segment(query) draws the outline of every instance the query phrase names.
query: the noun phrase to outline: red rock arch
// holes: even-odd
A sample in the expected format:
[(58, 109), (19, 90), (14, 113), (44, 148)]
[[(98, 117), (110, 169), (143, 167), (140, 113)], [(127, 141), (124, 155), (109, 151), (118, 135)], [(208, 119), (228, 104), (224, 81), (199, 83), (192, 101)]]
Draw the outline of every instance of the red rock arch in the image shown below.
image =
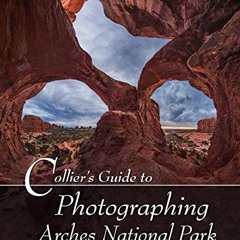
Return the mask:
[[(151, 95), (154, 90), (159, 87), (165, 82), (173, 79), (184, 80), (188, 79), (192, 86), (203, 92), (213, 100), (217, 111), (217, 122), (215, 131), (211, 143), (208, 160), (200, 169), (199, 174), (203, 175), (215, 173), (221, 181), (226, 181), (227, 177), (234, 178), (238, 178), (238, 174), (233, 171), (233, 176), (225, 176), (226, 169), (234, 168), (239, 160), (239, 137), (238, 132), (239, 114), (236, 106), (239, 102), (239, 98), (236, 94), (239, 88), (238, 77), (230, 73), (239, 71), (236, 66), (238, 61), (236, 55), (230, 62), (231, 56), (236, 54), (238, 47), (233, 46), (237, 38), (237, 24), (236, 19), (239, 14), (238, 11), (229, 21), (229, 22), (216, 32), (209, 34), (207, 41), (202, 35), (197, 34), (189, 29), (179, 36), (175, 38), (155, 55), (146, 65), (142, 73), (139, 83), (139, 89), (144, 89)], [(229, 47), (235, 50), (231, 52), (227, 51)], [(225, 83), (229, 82), (232, 87), (230, 87)], [(229, 92), (228, 88), (232, 88)]]
[(239, 62), (240, 56), (239, 52), (240, 46), (237, 39), (239, 38), (239, 14), (240, 3), (230, 1), (226, 2), (220, 0), (214, 3), (210, 1), (199, 2), (193, 1), (173, 1), (170, 3), (163, 1), (156, 2), (149, 0), (144, 2), (140, 1), (129, 1), (121, 0), (114, 3), (108, 0), (101, 0), (105, 9), (106, 15), (114, 21), (123, 25), (134, 35), (156, 37), (171, 38), (172, 40), (153, 57), (146, 65), (141, 75), (138, 86), (139, 90), (145, 91), (147, 95), (151, 95), (155, 89), (161, 86), (164, 82), (175, 79), (180, 80), (188, 80), (192, 86), (203, 92), (214, 101), (217, 111), (217, 126), (213, 137), (208, 160), (204, 165), (199, 172), (200, 175), (212, 175), (221, 182), (232, 182), (239, 181), (239, 174), (237, 170), (240, 162), (239, 123), (240, 116), (239, 109), (240, 98), (238, 93), (240, 88), (239, 79)]
[[(56, 0), (50, 4), (46, 1), (37, 2), (35, 1), (22, 2), (16, 1), (4, 1), (0, 7), (2, 11), (1, 20), (1, 31), (0, 50), (1, 54), (0, 67), (0, 100), (1, 104), (0, 111), (1, 120), (0, 125), (0, 137), (1, 167), (2, 171), (11, 171), (16, 168), (18, 162), (24, 172), (26, 165), (29, 161), (26, 151), (23, 147), (20, 140), (20, 129), (19, 125), (22, 109), (25, 101), (38, 93), (44, 86), (47, 82), (64, 79), (76, 79), (83, 82), (99, 95), (104, 102), (112, 109), (118, 106), (118, 95), (125, 94), (129, 91), (134, 91), (134, 88), (126, 84), (115, 81), (93, 66), (90, 56), (82, 50), (77, 41), (73, 27), (60, 3)], [(24, 166), (23, 160), (20, 164), (18, 159), (26, 159)], [(50, 21), (45, 22), (48, 15)]]
[[(120, 170), (132, 168), (135, 174), (140, 174), (144, 169), (154, 177), (154, 183), (204, 182), (207, 180), (193, 178), (194, 174), (189, 165), (174, 158), (169, 161), (169, 156), (162, 130), (159, 123), (158, 105), (149, 98), (154, 90), (170, 79), (189, 80), (191, 85), (202, 91), (214, 100), (218, 114), (217, 126), (214, 135), (208, 161), (198, 174), (205, 175), (209, 172), (211, 176), (207, 182), (223, 183), (239, 182), (239, 169), (240, 153), (239, 149), (240, 131), (239, 124), (240, 120), (239, 105), (239, 48), (239, 13), (240, 3), (233, 3), (220, 0), (216, 2), (208, 1), (200, 2), (176, 1), (168, 4), (164, 1), (155, 2), (151, 0), (143, 1), (128, 1), (122, 0), (116, 1), (102, 0), (107, 16), (126, 27), (132, 34), (144, 36), (174, 38), (171, 42), (157, 53), (144, 68), (139, 83), (138, 89), (122, 82), (116, 81), (94, 67), (88, 54), (82, 50), (77, 41), (72, 25), (59, 1), (13, 1), (4, 0), (0, 7), (2, 13), (0, 17), (1, 28), (0, 50), (1, 54), (0, 65), (0, 114), (1, 118), (0, 131), (1, 172), (14, 172), (17, 179), (16, 172), (25, 168), (29, 161), (19, 138), (19, 121), (23, 104), (27, 98), (39, 92), (45, 83), (55, 80), (66, 79), (77, 79), (85, 83), (102, 98), (111, 110), (100, 119), (95, 135), (83, 146), (78, 172), (91, 168), (96, 173), (107, 168), (115, 169), (113, 174)], [(65, 7), (70, 18), (74, 21), (74, 15), (82, 6), (82, 0), (71, 0)], [(26, 159), (25, 163), (19, 160)]]

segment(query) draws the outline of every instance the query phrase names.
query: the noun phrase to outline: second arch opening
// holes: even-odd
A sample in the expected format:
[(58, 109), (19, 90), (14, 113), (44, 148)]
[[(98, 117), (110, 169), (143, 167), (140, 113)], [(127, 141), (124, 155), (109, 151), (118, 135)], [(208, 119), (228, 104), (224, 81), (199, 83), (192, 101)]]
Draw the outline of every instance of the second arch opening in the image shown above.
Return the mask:
[(165, 133), (165, 137), (171, 153), (172, 154), (192, 162), (197, 165), (201, 165), (207, 158), (212, 136), (215, 128), (216, 118), (216, 110), (213, 101), (202, 92), (192, 87), (188, 81), (181, 81), (173, 80), (166, 83), (156, 90), (152, 97), (160, 106), (160, 122)]

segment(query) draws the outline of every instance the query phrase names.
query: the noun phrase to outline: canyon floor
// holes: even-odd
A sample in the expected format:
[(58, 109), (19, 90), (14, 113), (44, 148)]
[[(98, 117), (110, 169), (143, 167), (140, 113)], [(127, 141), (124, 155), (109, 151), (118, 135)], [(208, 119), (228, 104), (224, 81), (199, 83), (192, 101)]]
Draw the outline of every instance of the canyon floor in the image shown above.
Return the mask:
[[(65, 168), (70, 168), (74, 170), (78, 164), (78, 153), (84, 140), (86, 140), (90, 135), (94, 133), (94, 129), (88, 128), (69, 129), (63, 128), (53, 129), (43, 133), (37, 133), (37, 132), (25, 134), (22, 137), (24, 144), (28, 151), (28, 153), (36, 158), (48, 157), (53, 159), (58, 158), (58, 171), (61, 171)], [(200, 133), (195, 130), (177, 129), (169, 129), (165, 131), (165, 135), (171, 154), (175, 155), (193, 163), (197, 166), (201, 164), (206, 159), (208, 150), (210, 143), (211, 133)], [(37, 175), (47, 174), (51, 170), (51, 166), (43, 164), (39, 164), (36, 171)]]
[(199, 165), (203, 162), (204, 162), (207, 156), (209, 145), (210, 147), (210, 140), (212, 136), (212, 133), (204, 133), (198, 132), (195, 130), (186, 130), (178, 129), (180, 130), (173, 129), (175, 130), (165, 130), (165, 135), (171, 154), (173, 154), (192, 162), (197, 165)]
[[(33, 156), (38, 159), (41, 158), (51, 158), (53, 159), (58, 158), (58, 171), (66, 167), (74, 169), (77, 167), (77, 154), (80, 149), (82, 142), (91, 135), (95, 130), (91, 128), (58, 128), (56, 129), (52, 129), (48, 131), (44, 132), (38, 132), (26, 133), (22, 135), (22, 140), (29, 154)], [(37, 174), (41, 174), (50, 170), (50, 166), (42, 164), (43, 165), (38, 165)]]

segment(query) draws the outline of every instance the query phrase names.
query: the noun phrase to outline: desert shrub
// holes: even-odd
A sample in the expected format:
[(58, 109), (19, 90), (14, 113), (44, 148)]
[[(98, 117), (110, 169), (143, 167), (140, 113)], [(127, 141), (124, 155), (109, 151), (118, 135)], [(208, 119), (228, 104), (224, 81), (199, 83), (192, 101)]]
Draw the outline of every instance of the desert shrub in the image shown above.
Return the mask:
[(170, 141), (183, 142), (185, 141), (184, 138), (176, 134), (168, 134), (170, 135), (166, 135), (165, 137), (167, 141)]
[(199, 161), (204, 161), (205, 160), (205, 156), (204, 156), (197, 152), (196, 155), (197, 159), (201, 160)]
[(74, 159), (78, 159), (79, 153), (79, 151), (76, 151), (73, 157)]
[(177, 151), (177, 155), (182, 158), (186, 158), (187, 154), (187, 151), (184, 149), (180, 149)]
[(173, 154), (174, 153), (173, 148), (173, 146), (170, 142), (169, 146), (170, 154)]
[(197, 159), (192, 159), (192, 162), (198, 166), (202, 163)]
[(208, 145), (210, 144), (206, 141), (202, 141), (202, 144), (204, 145)]
[(61, 149), (57, 146), (54, 146), (54, 149), (51, 154), (47, 157), (55, 159), (56, 158), (58, 158), (58, 163), (57, 161), (58, 165), (57, 163), (58, 166), (62, 166), (64, 161), (64, 160), (68, 159), (68, 162), (71, 157), (71, 151), (68, 149)]
[(32, 144), (28, 142), (25, 144), (25, 148), (26, 147), (29, 154), (34, 156), (36, 153), (36, 149), (35, 145)]
[(191, 147), (196, 147), (196, 145), (193, 141), (189, 140), (191, 141), (187, 141), (188, 146)]
[(42, 143), (47, 143), (49, 140), (49, 136), (45, 134), (43, 135), (39, 135), (41, 136), (36, 137), (37, 141), (41, 142)]
[(49, 147), (46, 145), (44, 145), (40, 147), (39, 150), (40, 154), (46, 154), (48, 150)]
[(199, 152), (194, 149), (191, 149), (190, 154), (192, 156), (197, 159), (196, 160), (196, 161), (201, 162), (203, 162), (205, 159), (206, 158), (205, 155), (200, 154)]

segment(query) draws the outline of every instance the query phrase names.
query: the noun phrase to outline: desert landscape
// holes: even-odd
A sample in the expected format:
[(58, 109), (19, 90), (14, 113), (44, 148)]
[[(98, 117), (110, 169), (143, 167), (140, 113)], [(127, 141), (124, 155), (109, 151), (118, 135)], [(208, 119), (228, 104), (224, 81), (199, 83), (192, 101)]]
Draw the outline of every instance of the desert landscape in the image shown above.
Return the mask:
[[(149, 233), (153, 230), (164, 232), (159, 238), (170, 239), (169, 226), (176, 223), (178, 230), (188, 224), (186, 235), (178, 235), (178, 239), (215, 238), (213, 231), (217, 232), (217, 239), (239, 240), (239, 231), (240, 138), (240, 1), (232, 0), (42, 0), (2, 0), (0, 7), (0, 205), (0, 239), (8, 240), (23, 239), (29, 240), (47, 238), (45, 229), (49, 225), (51, 229), (50, 239), (96, 239), (87, 234), (79, 236), (74, 234), (74, 228), (81, 233), (97, 232), (97, 239), (103, 239), (103, 226), (112, 226), (112, 239), (134, 238), (143, 239), (140, 235), (115, 235), (113, 227), (127, 233), (131, 227), (136, 231)], [(41, 157), (58, 158), (56, 174), (61, 175), (65, 169), (72, 169), (75, 175), (81, 176), (90, 171), (93, 176), (91, 185), (64, 186), (53, 181), (52, 164), (41, 162), (34, 168), (27, 184), (25, 177), (30, 165)], [(103, 186), (96, 176), (107, 170), (111, 172), (113, 179), (121, 172), (125, 174), (129, 169), (137, 180), (130, 186)], [(154, 205), (155, 210), (164, 213), (160, 203), (166, 203), (168, 214), (150, 221), (146, 213), (151, 210), (148, 206)], [(94, 214), (92, 204), (110, 206), (108, 214)], [(140, 179), (143, 173), (153, 179), (142, 186)], [(30, 194), (28, 184), (34, 190), (46, 196), (40, 198)], [(145, 206), (137, 215), (130, 214), (136, 206)], [(210, 210), (205, 213), (199, 207), (205, 205)], [(116, 214), (111, 214), (115, 206), (120, 211)], [(64, 208), (62, 215), (57, 209), (59, 205)], [(88, 215), (80, 215), (89, 206)], [(187, 212), (179, 215), (186, 205)], [(167, 195), (174, 195), (169, 203)], [(116, 217), (126, 217), (126, 221), (122, 221)], [(128, 209), (129, 214), (124, 216), (124, 209)]]
[[(65, 168), (75, 171), (77, 168), (79, 163), (78, 158), (81, 147), (87, 139), (88, 140), (94, 133), (95, 129), (91, 127), (77, 126), (74, 128), (67, 128), (46, 122), (37, 116), (26, 115), (23, 119), (23, 124), (22, 141), (29, 155), (33, 156), (35, 160), (42, 158), (51, 158), (53, 159), (58, 158), (57, 170), (56, 171), (61, 174)], [(198, 128), (177, 127), (163, 127), (167, 145), (169, 149), (169, 154), (173, 156), (177, 156), (181, 161), (188, 162), (192, 169), (196, 172), (198, 167), (206, 161), (211, 138), (215, 127), (216, 118), (211, 119), (204, 119), (198, 122)], [(52, 170), (51, 165), (42, 163), (43, 164), (38, 164), (34, 172), (33, 179), (34, 183), (45, 183), (51, 174)]]
[[(54, 125), (44, 121), (39, 117), (27, 115), (23, 119), (23, 126), (22, 141), (29, 154), (36, 159), (45, 158), (50, 158), (54, 159), (58, 158), (58, 172), (66, 168), (76, 169), (78, 164), (78, 153), (80, 149), (81, 145), (88, 137), (94, 133), (94, 129), (90, 126), (89, 127), (77, 126), (74, 128), (65, 128), (61, 126)], [(35, 171), (36, 177), (45, 174), (51, 174), (51, 166), (42, 164), (43, 165), (38, 165), (38, 169)]]
[[(132, 36), (167, 39), (166, 44), (153, 55), (142, 68), (136, 86), (122, 77), (116, 79), (104, 70), (96, 67), (89, 53), (79, 44), (73, 24), (78, 14), (89, 1), (79, 0), (44, 1), (39, 2), (31, 1), (6, 1), (2, 2), (0, 53), (1, 51), (0, 72), (0, 159), (1, 183), (22, 183), (24, 174), (36, 157), (48, 155), (61, 155), (63, 165), (72, 164), (70, 158), (77, 158), (76, 173), (80, 174), (88, 170), (97, 175), (105, 169), (111, 169), (114, 174), (131, 168), (136, 176), (145, 171), (154, 178), (153, 184), (182, 184), (186, 183), (201, 184), (235, 184), (240, 182), (240, 131), (239, 124), (240, 120), (239, 105), (240, 101), (239, 66), (240, 55), (239, 32), (240, 4), (235, 1), (175, 1), (171, 2), (161, 1), (118, 1), (100, 0), (101, 5), (107, 18), (125, 28)], [(24, 135), (24, 127), (21, 123), (24, 104), (43, 90), (47, 83), (72, 79), (82, 82), (96, 94), (107, 105), (107, 110), (100, 118), (93, 130), (76, 130), (77, 134), (70, 129), (66, 130), (50, 124), (43, 124), (43, 134), (38, 130), (34, 133)], [(212, 100), (216, 109), (217, 117), (209, 126), (204, 122), (199, 122), (199, 130), (211, 129), (210, 133), (203, 133), (179, 130), (164, 131), (160, 123), (161, 110), (158, 103), (152, 99), (154, 92), (173, 80), (188, 81), (190, 85), (200, 91)], [(58, 99), (62, 98), (60, 89)]]

